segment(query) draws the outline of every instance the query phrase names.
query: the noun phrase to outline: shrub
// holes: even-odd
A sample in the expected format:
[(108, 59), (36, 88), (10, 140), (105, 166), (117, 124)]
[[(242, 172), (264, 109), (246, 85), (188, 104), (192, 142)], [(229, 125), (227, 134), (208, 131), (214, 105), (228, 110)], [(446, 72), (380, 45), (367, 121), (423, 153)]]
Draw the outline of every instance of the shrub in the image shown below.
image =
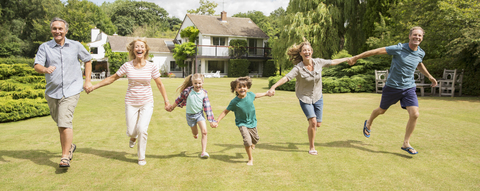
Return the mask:
[(0, 122), (5, 122), (16, 121), (29, 118), (40, 116), (44, 116), (49, 115), (49, 111), (48, 104), (46, 104), (46, 100), (42, 99), (22, 99), (18, 100), (0, 99)]
[(30, 67), (34, 67), (33, 66), (35, 59), (33, 58), (15, 57), (8, 57), (4, 58), (0, 58), (0, 63), (11, 65), (14, 64), (25, 64)]
[(44, 94), (46, 82), (43, 74), (39, 74), (31, 67), (25, 64), (0, 64), (0, 122), (16, 121), (29, 118), (48, 115), (49, 111), (48, 105), (44, 99)]
[(228, 72), (228, 76), (233, 77), (237, 77), (248, 76), (248, 68), (250, 63), (249, 62), (247, 59), (230, 59), (229, 61)]
[(277, 71), (277, 69), (273, 60), (269, 60), (264, 63), (263, 73), (262, 76), (265, 77), (275, 76)]
[[(291, 80), (276, 88), (278, 90), (295, 91), (296, 80), (295, 78)], [(272, 76), (274, 77), (269, 77), (268, 82), (269, 80), (269, 83), (268, 87), (270, 88), (284, 76)]]

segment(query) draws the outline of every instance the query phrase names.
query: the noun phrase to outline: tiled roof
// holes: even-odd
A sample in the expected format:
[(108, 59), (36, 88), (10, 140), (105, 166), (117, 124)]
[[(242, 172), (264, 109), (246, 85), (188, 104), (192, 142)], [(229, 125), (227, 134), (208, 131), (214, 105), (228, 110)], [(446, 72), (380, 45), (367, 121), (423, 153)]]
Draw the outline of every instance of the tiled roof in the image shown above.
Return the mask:
[(190, 19), (199, 30), (201, 34), (206, 35), (234, 36), (248, 37), (263, 38), (268, 38), (268, 36), (249, 18), (227, 17), (226, 22), (222, 22), (220, 16), (198, 15), (190, 14), (186, 14)]
[[(165, 41), (172, 41), (172, 39), (158, 38), (145, 38), (147, 43), (150, 48), (150, 53), (169, 53), (173, 52), (174, 47), (166, 45)], [(108, 40), (111, 46), (112, 51), (115, 52), (127, 52), (126, 46), (131, 42), (136, 39), (140, 38), (142, 37), (128, 37), (122, 36), (114, 35), (112, 36), (108, 36)]]

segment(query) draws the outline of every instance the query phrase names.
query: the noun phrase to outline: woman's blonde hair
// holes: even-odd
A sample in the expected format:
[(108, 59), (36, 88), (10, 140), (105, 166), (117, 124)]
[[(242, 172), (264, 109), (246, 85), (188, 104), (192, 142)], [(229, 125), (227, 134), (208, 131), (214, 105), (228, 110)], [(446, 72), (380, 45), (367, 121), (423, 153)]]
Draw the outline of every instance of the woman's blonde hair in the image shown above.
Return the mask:
[(310, 46), (312, 45), (303, 37), (304, 42), (300, 43), (299, 45), (295, 44), (287, 50), (287, 55), (289, 56), (289, 60), (293, 62), (294, 65), (298, 64), (299, 62), (303, 61), (301, 56), (300, 53), (302, 50), (303, 46), (307, 45)]
[(193, 80), (201, 79), (203, 83), (204, 79), (204, 75), (199, 73), (195, 73), (195, 74), (187, 76), (184, 81), (176, 90), (177, 92), (181, 92), (182, 91), (188, 87), (193, 86)]
[(240, 77), (230, 83), (232, 94), (234, 91), (237, 96), (240, 95), (235, 90), (238, 84), (241, 87), (248, 87), (246, 88), (250, 89), (252, 85), (252, 81), (251, 81), (250, 77), (246, 76), (247, 77)]
[(135, 49), (135, 42), (139, 41), (144, 43), (146, 51), (144, 55), (144, 59), (147, 60), (149, 56), (149, 54), (148, 54), (150, 49), (147, 43), (145, 38), (137, 39), (136, 39), (131, 42), (126, 46), (127, 50), (129, 53), (129, 58), (132, 60), (136, 58)]

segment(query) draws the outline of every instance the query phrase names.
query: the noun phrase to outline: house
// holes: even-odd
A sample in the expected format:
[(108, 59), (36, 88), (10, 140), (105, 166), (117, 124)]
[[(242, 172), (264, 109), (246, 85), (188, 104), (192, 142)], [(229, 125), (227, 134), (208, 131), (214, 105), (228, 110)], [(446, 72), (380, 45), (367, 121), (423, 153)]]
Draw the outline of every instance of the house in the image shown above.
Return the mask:
[(199, 31), (198, 40), (195, 42), (197, 47), (197, 53), (195, 57), (186, 62), (188, 66), (184, 68), (189, 73), (214, 73), (220, 71), (221, 76), (228, 75), (228, 61), (232, 58), (229, 54), (229, 42), (234, 39), (242, 39), (247, 41), (248, 45), (248, 54), (242, 58), (248, 59), (250, 63), (249, 72), (250, 76), (261, 76), (263, 72), (263, 64), (266, 60), (271, 59), (270, 50), (267, 46), (268, 36), (249, 18), (227, 17), (227, 13), (223, 11), (220, 16), (199, 15), (187, 14), (184, 19), (179, 31), (174, 40), (176, 43), (181, 44), (188, 41), (188, 38), (181, 38), (180, 31), (190, 26), (195, 26)]
[[(104, 46), (106, 43), (110, 43), (110, 46), (113, 52), (127, 52), (126, 45), (139, 37), (131, 37), (119, 36), (115, 34), (110, 36), (100, 31), (100, 29), (95, 28), (91, 30), (91, 42), (87, 44), (90, 48), (90, 52), (93, 58), (94, 63), (93, 64), (92, 72), (99, 76), (104, 72), (105, 76), (101, 76), (103, 77), (109, 76), (117, 71), (110, 71), (109, 68), (108, 58), (105, 57), (105, 51)], [(176, 65), (173, 56), (173, 51), (174, 45), (172, 39), (156, 38), (145, 38), (150, 49), (149, 54), (154, 56), (149, 59), (160, 69), (160, 72), (173, 72), (176, 76), (183, 77), (182, 74), (181, 68), (175, 68)]]
[[(249, 72), (249, 76), (262, 76), (263, 70), (263, 65), (266, 60), (271, 59), (270, 50), (267, 46), (268, 36), (249, 18), (245, 18), (227, 17), (227, 13), (223, 11), (220, 16), (197, 15), (187, 14), (175, 38), (176, 39), (146, 38), (148, 44), (150, 48), (149, 54), (153, 55), (151, 61), (158, 66), (161, 72), (173, 73), (178, 77), (184, 77), (189, 74), (198, 73), (211, 74), (219, 71), (221, 76), (228, 75), (228, 61), (232, 58), (229, 54), (229, 42), (234, 39), (239, 39), (246, 40), (248, 44), (248, 54), (241, 58), (248, 59), (250, 63)], [(109, 76), (116, 71), (109, 71), (109, 67), (108, 58), (105, 58), (105, 50), (103, 46), (109, 42), (113, 52), (127, 52), (126, 45), (138, 37), (129, 37), (119, 36), (115, 34), (110, 36), (100, 31), (100, 29), (95, 28), (91, 30), (91, 41), (88, 45), (94, 62), (92, 71), (99, 77), (105, 70), (105, 76)], [(200, 31), (196, 42), (197, 50), (197, 54), (186, 61), (187, 67), (181, 68), (176, 64), (173, 55), (174, 42), (180, 44), (188, 41), (188, 38), (181, 38), (180, 31), (190, 26), (194, 26)]]

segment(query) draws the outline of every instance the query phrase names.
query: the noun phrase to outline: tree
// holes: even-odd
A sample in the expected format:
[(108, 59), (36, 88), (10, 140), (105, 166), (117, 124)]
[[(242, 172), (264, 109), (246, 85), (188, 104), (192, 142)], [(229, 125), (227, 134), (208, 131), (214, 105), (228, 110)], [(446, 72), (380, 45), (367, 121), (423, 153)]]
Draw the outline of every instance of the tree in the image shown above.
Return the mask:
[(186, 66), (184, 62), (188, 57), (195, 55), (196, 51), (196, 47), (195, 43), (191, 42), (185, 42), (187, 43), (179, 44), (175, 44), (175, 47), (173, 51), (173, 56), (175, 60), (175, 61), (179, 67), (184, 67)]
[(283, 23), (279, 39), (283, 43), (276, 43), (274, 49), (274, 57), (279, 58), (281, 63), (290, 63), (284, 55), (286, 50), (293, 44), (302, 42), (303, 36), (311, 43), (314, 51), (314, 57), (330, 58), (335, 53), (345, 48), (346, 42), (346, 38), (348, 43), (356, 44), (363, 39), (358, 37), (362, 35), (362, 31), (354, 30), (347, 30), (351, 28), (356, 29), (363, 10), (361, 1), (339, 0), (312, 0), (308, 1), (300, 0), (291, 0), (287, 8)]
[(114, 23), (118, 30), (118, 34), (125, 36), (132, 33), (135, 25), (142, 26), (147, 25), (153, 23), (161, 23), (165, 26), (168, 26), (168, 14), (165, 10), (154, 3), (141, 1), (125, 0), (120, 0), (113, 3), (113, 9), (111, 17), (112, 22)]
[(187, 13), (191, 14), (208, 15), (214, 15), (215, 13), (215, 9), (218, 5), (217, 3), (208, 1), (209, 0), (200, 0), (200, 7), (196, 9), (193, 9), (187, 10)]
[(189, 42), (195, 43), (197, 36), (198, 38), (199, 30), (194, 26), (190, 26), (180, 31), (181, 38), (183, 38), (187, 37), (189, 40)]

